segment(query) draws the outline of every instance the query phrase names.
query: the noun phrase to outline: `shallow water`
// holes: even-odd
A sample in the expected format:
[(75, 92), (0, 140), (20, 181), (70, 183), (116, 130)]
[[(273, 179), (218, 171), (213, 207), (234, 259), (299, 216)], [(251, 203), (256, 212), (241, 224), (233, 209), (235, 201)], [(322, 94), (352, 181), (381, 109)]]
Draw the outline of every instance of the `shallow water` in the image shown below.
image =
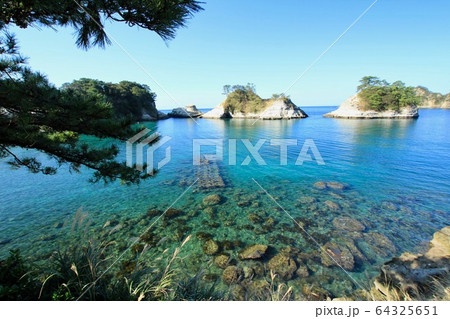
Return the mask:
[[(326, 289), (332, 296), (342, 296), (367, 285), (369, 279), (378, 274), (380, 264), (405, 251), (416, 252), (422, 250), (435, 231), (449, 224), (450, 192), (450, 110), (420, 110), (420, 118), (416, 120), (352, 120), (324, 118), (320, 115), (335, 109), (331, 107), (304, 108), (310, 117), (302, 120), (266, 121), (238, 120), (217, 120), (197, 119), (198, 125), (191, 120), (173, 119), (146, 124), (149, 128), (171, 138), (172, 159), (155, 177), (136, 186), (89, 184), (90, 171), (84, 168), (81, 174), (71, 174), (63, 166), (56, 176), (34, 175), (23, 169), (11, 170), (5, 161), (0, 162), (1, 189), (0, 206), (0, 254), (3, 258), (11, 248), (20, 248), (24, 255), (38, 260), (47, 258), (51, 251), (63, 247), (71, 237), (73, 218), (79, 208), (88, 213), (91, 224), (88, 228), (89, 234), (118, 242), (116, 253), (125, 248), (154, 221), (145, 214), (150, 209), (166, 210), (196, 179), (196, 168), (192, 164), (192, 139), (224, 139), (224, 162), (219, 162), (219, 173), (227, 185), (221, 188), (206, 190), (194, 185), (172, 207), (184, 212), (179, 216), (161, 219), (150, 229), (154, 237), (152, 251), (157, 252), (177, 245), (191, 233), (193, 237), (183, 250), (186, 273), (192, 275), (202, 270), (210, 281), (224, 271), (213, 264), (213, 257), (203, 254), (201, 232), (210, 234), (224, 252), (231, 255), (239, 266), (255, 266), (257, 262), (239, 260), (236, 253), (249, 244), (262, 243), (271, 246), (261, 265), (267, 269), (267, 261), (286, 247), (293, 248), (290, 254), (298, 266), (305, 265), (310, 276), (306, 278), (295, 274), (286, 282), (299, 292), (307, 284)], [(346, 273), (336, 265), (326, 265), (320, 247), (331, 241), (348, 248), (353, 247), (354, 267)], [(305, 139), (313, 139), (326, 165), (319, 165), (314, 161), (307, 161), (301, 166), (294, 165)], [(259, 152), (267, 165), (258, 165), (253, 158), (248, 165), (240, 165), (249, 154), (240, 139), (249, 139), (253, 145), (260, 139), (267, 139)], [(279, 146), (270, 146), (269, 139), (297, 139), (299, 145), (288, 147), (287, 165), (280, 165)], [(355, 233), (337, 228), (339, 217), (349, 217), (362, 223), (365, 229)], [(334, 181), (347, 185), (345, 190), (317, 189), (312, 185), (319, 181)], [(228, 165), (229, 143), (227, 139), (237, 139), (237, 165)], [(209, 194), (220, 194), (223, 202), (210, 208), (201, 202)], [(304, 231), (295, 226), (288, 213), (304, 227)], [(265, 275), (254, 276), (253, 280), (268, 278), (267, 270)], [(108, 221), (121, 227), (102, 226)], [(163, 148), (157, 152), (159, 159), (165, 154)], [(213, 152), (210, 146), (201, 149), (207, 153)], [(125, 159), (125, 145), (121, 145), (123, 151), (120, 156)], [(218, 289), (226, 288), (219, 279)], [(45, 161), (45, 155), (36, 154)]]

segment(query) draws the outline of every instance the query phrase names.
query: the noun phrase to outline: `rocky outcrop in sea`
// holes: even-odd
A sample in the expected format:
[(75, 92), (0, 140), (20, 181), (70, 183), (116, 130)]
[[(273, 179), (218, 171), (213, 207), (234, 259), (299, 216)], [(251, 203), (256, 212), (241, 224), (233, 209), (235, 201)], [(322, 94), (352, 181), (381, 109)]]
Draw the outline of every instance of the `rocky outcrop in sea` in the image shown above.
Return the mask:
[(178, 118), (195, 118), (199, 117), (204, 114), (203, 113), (197, 109), (195, 105), (187, 105), (186, 107), (182, 108), (176, 108), (171, 111), (168, 115), (169, 117)]
[(405, 119), (416, 118), (419, 116), (417, 106), (404, 107), (399, 111), (392, 110), (388, 110), (380, 112), (373, 110), (365, 110), (361, 108), (359, 99), (357, 95), (353, 95), (348, 99), (340, 105), (338, 109), (322, 116), (327, 117), (333, 118), (362, 119), (375, 119), (379, 118), (394, 119)]
[(226, 109), (224, 101), (219, 105), (207, 113), (203, 114), (203, 118), (221, 119), (230, 118), (251, 118), (256, 119), (258, 118), (267, 120), (284, 119), (289, 119), (306, 118), (307, 114), (301, 109), (288, 100), (284, 99), (278, 99), (269, 102), (267, 107), (263, 111), (256, 113), (245, 113), (238, 111), (233, 112)]

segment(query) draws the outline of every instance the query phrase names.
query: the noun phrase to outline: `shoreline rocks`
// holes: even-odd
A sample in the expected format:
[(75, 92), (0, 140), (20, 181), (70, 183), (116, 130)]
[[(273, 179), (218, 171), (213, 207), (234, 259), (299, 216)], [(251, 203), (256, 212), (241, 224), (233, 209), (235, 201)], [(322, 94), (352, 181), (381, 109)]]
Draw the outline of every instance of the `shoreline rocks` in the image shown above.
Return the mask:
[(433, 287), (436, 283), (436, 278), (443, 285), (450, 280), (450, 226), (447, 226), (434, 234), (433, 238), (430, 243), (430, 249), (424, 254), (419, 254), (403, 253), (400, 257), (396, 257), (385, 263), (381, 268), (380, 274), (375, 280), (375, 287), (380, 291), (385, 294), (392, 288), (407, 292), (412, 295), (422, 294), (433, 298), (434, 294)]
[(360, 103), (358, 95), (353, 95), (341, 104), (338, 109), (332, 112), (323, 115), (324, 117), (335, 118), (358, 119), (377, 119), (381, 118), (388, 119), (408, 119), (417, 118), (419, 115), (418, 111), (417, 106), (411, 106), (403, 108), (400, 111), (390, 110), (379, 112), (372, 110), (364, 110), (360, 107)]
[(428, 259), (429, 258), (433, 260), (441, 258), (444, 256), (450, 257), (450, 225), (433, 234), (433, 238), (430, 243), (431, 247), (425, 255)]

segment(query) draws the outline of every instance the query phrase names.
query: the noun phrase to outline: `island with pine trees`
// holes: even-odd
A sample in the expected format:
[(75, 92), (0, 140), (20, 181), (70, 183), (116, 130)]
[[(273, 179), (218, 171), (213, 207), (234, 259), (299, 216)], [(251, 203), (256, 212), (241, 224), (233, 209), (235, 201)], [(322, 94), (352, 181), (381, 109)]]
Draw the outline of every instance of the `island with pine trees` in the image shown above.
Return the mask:
[(339, 118), (371, 119), (378, 118), (389, 118), (404, 119), (417, 118), (419, 115), (417, 105), (421, 102), (416, 93), (415, 88), (405, 86), (404, 82), (398, 81), (391, 83), (372, 76), (366, 76), (361, 80), (357, 90), (357, 94), (352, 96), (340, 105), (338, 109), (332, 112), (325, 114), (324, 117)]
[(293, 103), (290, 98), (282, 94), (274, 94), (270, 99), (264, 99), (256, 94), (254, 85), (248, 84), (246, 85), (236, 85), (232, 86), (226, 85), (224, 88), (224, 94), (227, 95), (226, 99), (216, 107), (202, 116), (204, 118), (220, 119), (231, 118), (256, 118), (272, 120), (277, 119), (293, 119), (306, 118), (307, 114)]

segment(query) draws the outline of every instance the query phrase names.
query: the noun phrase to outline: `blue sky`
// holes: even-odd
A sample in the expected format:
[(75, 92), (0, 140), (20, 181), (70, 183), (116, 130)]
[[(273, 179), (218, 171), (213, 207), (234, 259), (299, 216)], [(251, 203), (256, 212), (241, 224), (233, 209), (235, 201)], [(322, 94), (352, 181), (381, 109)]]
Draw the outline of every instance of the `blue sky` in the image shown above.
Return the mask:
[[(111, 82), (129, 80), (147, 84), (156, 92), (158, 109), (170, 109), (181, 105), (194, 104), (202, 108), (214, 107), (223, 100), (222, 85), (255, 83), (258, 95), (269, 97), (274, 93), (284, 92), (301, 73), (371, 4), (374, 0), (312, 0), (308, 1), (284, 0), (280, 1), (254, 0), (210, 0), (204, 6), (205, 10), (195, 15), (186, 28), (179, 30), (176, 38), (167, 44), (151, 31), (128, 27), (119, 23), (106, 23), (106, 29), (161, 85), (178, 102), (176, 103), (115, 44), (104, 49), (94, 48), (86, 51), (76, 48), (73, 29), (18, 29), (11, 29), (18, 37), (23, 54), (29, 57), (31, 67), (48, 75), (51, 82), (57, 85), (83, 77), (94, 78)], [(445, 93), (450, 92), (450, 18), (450, 0), (380, 0), (288, 93), (296, 104), (302, 106), (325, 105), (338, 105), (354, 92), (360, 78), (366, 75), (375, 75), (390, 81), (401, 80), (410, 86), (423, 85), (434, 91)]]

